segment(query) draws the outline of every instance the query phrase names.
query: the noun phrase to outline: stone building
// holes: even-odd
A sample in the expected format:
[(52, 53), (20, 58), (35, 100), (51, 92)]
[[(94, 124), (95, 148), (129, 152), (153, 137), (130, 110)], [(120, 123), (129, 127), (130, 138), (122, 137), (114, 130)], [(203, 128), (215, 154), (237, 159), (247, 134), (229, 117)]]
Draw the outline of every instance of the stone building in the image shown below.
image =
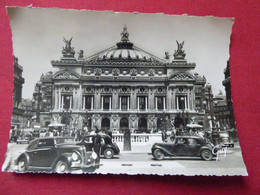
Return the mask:
[(24, 83), (24, 79), (22, 76), (23, 68), (22, 66), (18, 64), (18, 58), (14, 56), (14, 77), (13, 81), (14, 85), (13, 94), (13, 103), (12, 118), (12, 122), (11, 120), (12, 125), (15, 125), (19, 127), (21, 124), (22, 126), (23, 116), (23, 109), (20, 108), (19, 104), (21, 103), (22, 99), (22, 86)]
[(101, 129), (117, 131), (123, 131), (128, 128), (133, 132), (156, 132), (162, 125), (169, 124), (169, 126), (174, 123), (174, 117), (179, 113), (185, 113), (191, 117), (195, 118), (196, 122), (203, 124), (205, 113), (203, 106), (206, 79), (195, 72), (196, 63), (187, 63), (185, 51), (183, 50), (184, 42), (181, 43), (177, 42), (178, 47), (173, 54), (173, 60), (170, 60), (169, 54), (166, 51), (164, 60), (155, 56), (135, 46), (129, 39), (129, 34), (125, 26), (121, 34), (121, 39), (116, 45), (102, 51), (92, 56), (85, 58), (82, 49), (78, 54), (78, 58), (75, 58), (75, 51), (71, 44), (72, 39), (68, 40), (64, 39), (65, 45), (62, 51), (62, 56), (60, 60), (55, 60), (51, 61), (52, 67), (59, 69), (54, 73), (50, 72), (42, 76), (39, 83), (36, 87), (34, 95), (35, 99), (39, 101), (40, 116), (40, 122), (42, 126), (46, 126), (54, 120), (67, 125), (71, 128), (75, 128), (82, 129), (85, 125), (89, 128), (97, 127)]
[(228, 122), (227, 123), (229, 128), (236, 128), (235, 123), (233, 108), (233, 105), (231, 92), (230, 71), (229, 61), (228, 60), (226, 69), (224, 71), (225, 78), (222, 83), (225, 88), (226, 94), (226, 98), (227, 110), (227, 114), (226, 114)]

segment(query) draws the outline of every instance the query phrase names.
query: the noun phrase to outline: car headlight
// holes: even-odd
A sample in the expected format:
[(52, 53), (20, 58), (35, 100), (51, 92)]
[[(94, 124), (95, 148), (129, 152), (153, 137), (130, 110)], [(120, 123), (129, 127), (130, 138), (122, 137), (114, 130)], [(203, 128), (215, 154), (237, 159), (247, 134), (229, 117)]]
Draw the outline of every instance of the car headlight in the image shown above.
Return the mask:
[(79, 160), (79, 155), (75, 152), (73, 152), (72, 157), (73, 161), (75, 161)]

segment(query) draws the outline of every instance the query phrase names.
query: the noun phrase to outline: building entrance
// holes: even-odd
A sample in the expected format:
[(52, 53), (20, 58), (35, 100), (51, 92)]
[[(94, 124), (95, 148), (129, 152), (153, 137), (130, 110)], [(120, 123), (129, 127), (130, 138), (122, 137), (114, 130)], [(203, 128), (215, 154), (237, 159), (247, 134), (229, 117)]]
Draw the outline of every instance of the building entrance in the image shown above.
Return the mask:
[(120, 121), (120, 132), (124, 132), (129, 129), (129, 123), (127, 118), (122, 118)]
[(106, 131), (110, 129), (110, 120), (107, 118), (103, 118), (101, 124), (101, 129), (102, 131)]
[(138, 122), (138, 133), (143, 133), (147, 132), (147, 120), (144, 118), (140, 118)]

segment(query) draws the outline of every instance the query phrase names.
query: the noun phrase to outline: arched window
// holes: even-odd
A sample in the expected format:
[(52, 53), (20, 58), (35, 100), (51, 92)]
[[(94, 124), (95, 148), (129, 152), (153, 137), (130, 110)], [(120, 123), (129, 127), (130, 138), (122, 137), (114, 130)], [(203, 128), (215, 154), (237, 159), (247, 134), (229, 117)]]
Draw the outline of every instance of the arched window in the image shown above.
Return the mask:
[(147, 120), (144, 118), (140, 118), (138, 122), (138, 131), (141, 133), (147, 132)]
[(101, 129), (104, 130), (109, 130), (110, 128), (110, 120), (107, 118), (103, 118), (101, 124)]
[(120, 130), (123, 131), (127, 130), (129, 127), (129, 123), (127, 118), (122, 118), (120, 121)]

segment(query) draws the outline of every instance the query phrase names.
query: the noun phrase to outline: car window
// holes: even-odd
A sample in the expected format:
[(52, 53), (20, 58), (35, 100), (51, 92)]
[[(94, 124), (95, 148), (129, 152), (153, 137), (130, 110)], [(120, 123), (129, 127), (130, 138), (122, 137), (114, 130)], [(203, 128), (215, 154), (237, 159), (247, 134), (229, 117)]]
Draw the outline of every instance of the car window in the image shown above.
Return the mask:
[(176, 141), (177, 144), (184, 144), (185, 140), (182, 138), (178, 138)]
[(30, 143), (27, 148), (27, 149), (31, 150), (36, 148), (38, 140), (35, 140), (31, 142)]
[(93, 143), (92, 139), (94, 139), (94, 137), (85, 137), (84, 140), (85, 143)]
[(75, 142), (73, 138), (60, 138), (56, 139), (56, 144), (74, 144)]
[(43, 140), (39, 140), (37, 148), (38, 146), (38, 148), (43, 147), (54, 146), (54, 140), (52, 139), (41, 139)]
[(195, 145), (199, 144), (198, 140), (190, 138), (188, 140), (188, 145)]

